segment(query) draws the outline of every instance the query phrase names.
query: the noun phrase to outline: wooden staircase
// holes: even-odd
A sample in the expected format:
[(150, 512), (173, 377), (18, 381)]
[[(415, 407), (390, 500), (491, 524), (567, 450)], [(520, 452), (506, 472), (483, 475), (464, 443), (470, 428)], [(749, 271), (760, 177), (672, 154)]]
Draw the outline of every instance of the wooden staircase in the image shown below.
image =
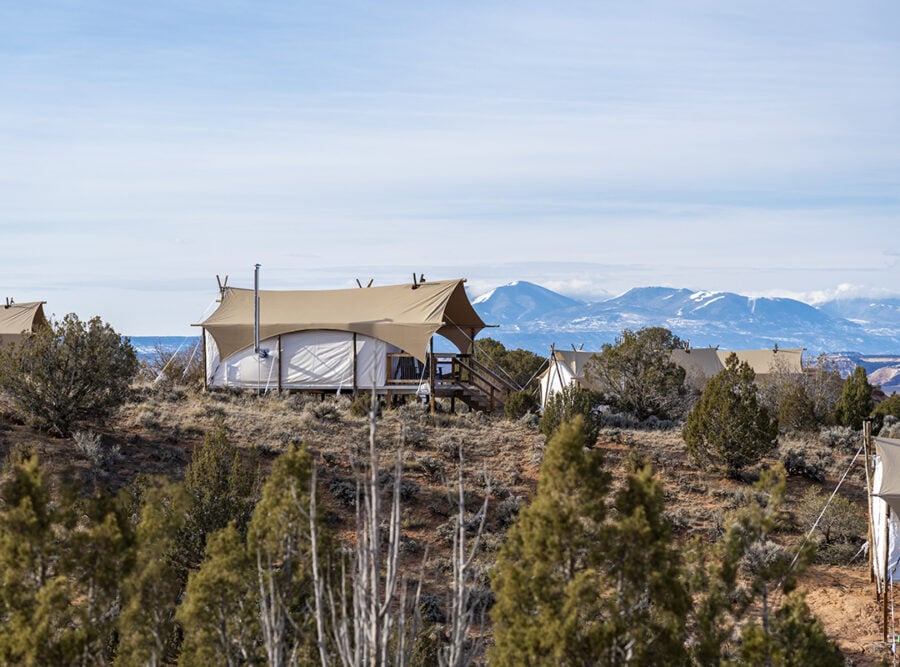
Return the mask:
[(436, 395), (441, 397), (444, 386), (450, 390), (450, 398), (458, 398), (467, 405), (470, 409), (490, 413), (502, 411), (510, 393), (519, 390), (513, 383), (500, 376), (470, 355), (454, 355), (453, 368), (450, 381), (452, 384), (449, 388), (443, 377), (440, 383), (436, 383), (435, 387)]

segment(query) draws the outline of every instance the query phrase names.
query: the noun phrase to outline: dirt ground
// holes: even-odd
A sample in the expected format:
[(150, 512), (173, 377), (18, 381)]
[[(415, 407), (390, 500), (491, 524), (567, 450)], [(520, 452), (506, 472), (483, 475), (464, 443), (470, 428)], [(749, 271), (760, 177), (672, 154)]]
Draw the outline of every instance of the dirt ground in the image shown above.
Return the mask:
[[(861, 666), (895, 664), (890, 647), (883, 643), (882, 626), (882, 603), (875, 600), (875, 588), (868, 575), (865, 565), (856, 567), (813, 567), (805, 574), (802, 584), (809, 606), (822, 622), (829, 637), (836, 641), (844, 654), (855, 665)], [(900, 630), (900, 615), (895, 622), (895, 633)]]

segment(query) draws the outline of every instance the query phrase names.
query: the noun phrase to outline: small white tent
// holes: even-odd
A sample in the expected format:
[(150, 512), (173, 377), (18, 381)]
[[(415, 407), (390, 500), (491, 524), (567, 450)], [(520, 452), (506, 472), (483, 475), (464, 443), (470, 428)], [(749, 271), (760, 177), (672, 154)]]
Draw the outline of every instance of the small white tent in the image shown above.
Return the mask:
[(539, 377), (541, 401), (542, 406), (546, 405), (551, 396), (560, 391), (565, 387), (571, 385), (584, 386), (585, 381), (584, 366), (595, 353), (588, 351), (574, 350), (568, 351), (551, 349), (548, 368)]

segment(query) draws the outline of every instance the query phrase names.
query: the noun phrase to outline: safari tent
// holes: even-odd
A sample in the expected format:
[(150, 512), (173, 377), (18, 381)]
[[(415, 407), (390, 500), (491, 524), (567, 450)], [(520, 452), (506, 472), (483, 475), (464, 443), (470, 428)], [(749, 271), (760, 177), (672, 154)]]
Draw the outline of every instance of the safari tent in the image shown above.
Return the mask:
[(202, 327), (207, 386), (336, 391), (373, 388), (377, 391), (421, 392), (423, 384), (433, 390), (432, 374), (441, 372), (435, 363), (429, 364), (435, 334), (446, 338), (462, 353), (470, 353), (474, 338), (485, 326), (468, 299), (462, 279), (374, 287), (312, 291), (258, 290), (259, 353), (256, 349), (255, 290), (223, 287), (218, 308), (198, 326)]
[[(776, 346), (770, 349), (752, 350), (721, 350), (717, 348), (684, 348), (672, 350), (671, 360), (686, 370), (686, 382), (696, 388), (701, 388), (707, 380), (724, 369), (728, 354), (735, 353), (740, 361), (748, 363), (759, 379), (774, 372), (803, 373), (802, 354), (805, 348), (780, 348)], [(596, 352), (579, 350), (557, 350), (552, 346), (547, 370), (540, 376), (541, 404), (545, 405), (551, 396), (565, 386), (571, 384), (590, 389), (590, 381), (584, 374), (584, 366)]]
[(746, 362), (756, 375), (757, 379), (762, 379), (769, 375), (777, 372), (799, 374), (803, 373), (802, 358), (805, 348), (781, 348), (776, 345), (772, 348), (748, 350), (721, 350), (717, 348), (685, 348), (672, 351), (672, 360), (685, 369), (688, 382), (700, 387), (710, 378), (724, 369), (726, 360), (731, 353), (735, 354), (740, 362)]
[(35, 302), (15, 303), (8, 300), (5, 305), (0, 308), (0, 344), (15, 343), (20, 339), (23, 333), (36, 331), (41, 327), (49, 325), (43, 310), (43, 306), (46, 302), (41, 301)]

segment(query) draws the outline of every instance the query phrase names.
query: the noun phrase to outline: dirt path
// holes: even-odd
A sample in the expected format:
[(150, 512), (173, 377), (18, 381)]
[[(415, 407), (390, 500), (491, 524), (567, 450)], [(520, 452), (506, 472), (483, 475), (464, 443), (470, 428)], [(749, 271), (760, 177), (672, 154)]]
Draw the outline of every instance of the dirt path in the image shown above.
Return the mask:
[[(882, 643), (882, 605), (875, 600), (874, 584), (870, 583), (866, 567), (812, 567), (803, 578), (802, 587), (807, 593), (806, 602), (822, 622), (829, 637), (836, 641), (845, 655), (856, 665), (873, 665), (892, 664), (890, 648)], [(900, 615), (896, 626), (900, 629)]]

